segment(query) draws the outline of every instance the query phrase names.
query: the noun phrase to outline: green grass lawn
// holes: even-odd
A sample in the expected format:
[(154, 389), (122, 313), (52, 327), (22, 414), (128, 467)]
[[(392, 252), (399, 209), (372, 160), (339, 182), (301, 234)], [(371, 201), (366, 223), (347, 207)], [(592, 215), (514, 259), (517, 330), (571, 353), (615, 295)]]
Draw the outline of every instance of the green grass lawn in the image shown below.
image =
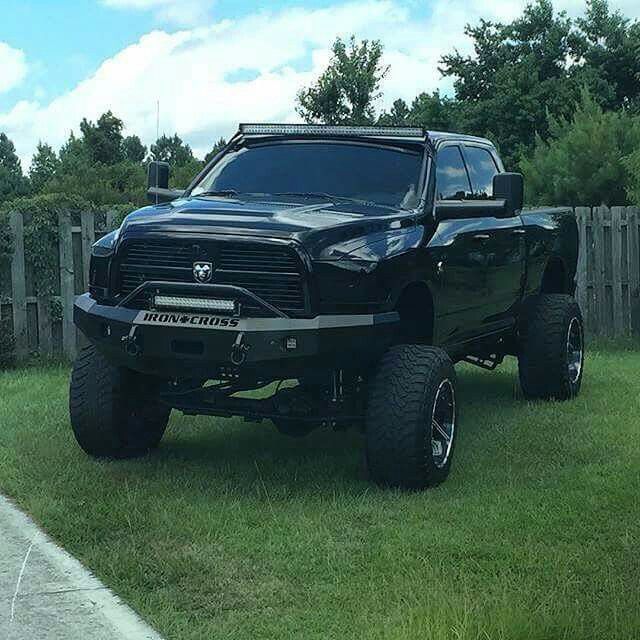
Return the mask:
[(613, 348), (590, 353), (581, 397), (570, 403), (527, 403), (520, 398), (512, 362), (492, 373), (459, 366), (461, 419), (458, 445), (450, 479), (439, 488), (415, 495), (380, 490), (368, 484), (363, 468), (361, 435), (319, 432), (299, 441), (281, 437), (270, 423), (254, 425), (236, 421), (174, 416), (159, 452), (134, 462), (95, 462), (80, 452), (71, 435), (67, 413), (67, 367), (33, 368), (0, 374), (0, 490), (10, 496), (169, 639), (389, 638), (515, 640), (631, 639), (640, 637), (640, 351)]

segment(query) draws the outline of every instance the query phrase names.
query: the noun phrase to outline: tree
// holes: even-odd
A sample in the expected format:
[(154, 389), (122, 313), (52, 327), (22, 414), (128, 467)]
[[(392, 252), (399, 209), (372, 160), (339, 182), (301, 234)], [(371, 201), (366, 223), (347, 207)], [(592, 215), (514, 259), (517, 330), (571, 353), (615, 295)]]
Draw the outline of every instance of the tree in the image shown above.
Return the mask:
[(549, 119), (549, 138), (545, 141), (538, 135), (533, 153), (528, 157), (522, 159), (520, 165), (525, 177), (528, 203), (544, 205), (556, 204), (573, 205), (619, 205), (627, 203), (627, 193), (632, 197), (634, 186), (634, 159), (640, 147), (640, 119), (623, 110), (618, 112), (604, 111), (587, 92), (583, 91), (580, 104), (572, 119)]
[(227, 145), (227, 141), (221, 136), (211, 149), (206, 155), (204, 159), (204, 163), (207, 164), (214, 157)]
[(549, 114), (556, 119), (569, 118), (580, 99), (581, 88), (586, 86), (596, 102), (607, 109), (640, 106), (640, 22), (631, 22), (609, 9), (607, 0), (587, 0), (584, 16), (573, 21), (564, 14), (554, 12), (551, 0), (537, 0), (526, 7), (521, 17), (508, 24), (494, 23), (482, 20), (477, 26), (466, 26), (466, 32), (474, 43), (474, 56), (463, 56), (457, 50), (441, 59), (441, 73), (454, 78), (458, 127), (465, 132), (489, 136), (499, 143), (508, 165), (514, 164), (520, 154), (533, 148), (538, 133), (544, 140), (549, 134)]
[(329, 65), (314, 84), (298, 93), (297, 99), (298, 103), (297, 112), (308, 122), (318, 122), (328, 124), (369, 124), (375, 121), (375, 102), (380, 96), (380, 83), (388, 71), (388, 67), (383, 65), (381, 61), (383, 50), (381, 42), (364, 40), (359, 45), (352, 36), (347, 46), (339, 37), (333, 44), (332, 55)]
[(62, 147), (59, 154), (59, 163), (52, 178), (46, 182), (42, 190), (45, 193), (61, 193), (80, 196), (98, 205), (106, 205), (131, 203), (139, 206), (145, 204), (145, 168), (141, 163), (124, 160), (110, 164), (93, 161), (92, 154), (85, 143), (85, 139), (76, 137), (72, 132), (67, 141)]
[(132, 135), (123, 139), (122, 144), (122, 150), (124, 159), (134, 163), (140, 163), (144, 161), (147, 153), (147, 147), (143, 145), (140, 139), (137, 135)]
[(36, 152), (33, 156), (29, 171), (29, 177), (31, 184), (32, 191), (37, 192), (54, 176), (59, 164), (59, 160), (55, 152), (51, 146), (45, 143), (39, 142), (37, 146)]
[(509, 166), (516, 161), (520, 147), (532, 148), (537, 131), (544, 139), (548, 133), (548, 112), (556, 117), (569, 116), (579, 95), (579, 86), (568, 79), (567, 65), (572, 55), (572, 23), (564, 13), (555, 14), (551, 0), (537, 0), (534, 4), (527, 6), (521, 17), (508, 24), (494, 23), (483, 20), (476, 26), (467, 25), (465, 32), (473, 40), (474, 56), (464, 56), (457, 51), (441, 58), (441, 71), (445, 77), (455, 77), (454, 85), (459, 108), (460, 126), (465, 132), (489, 136), (498, 142)]
[(441, 97), (439, 91), (435, 91), (430, 94), (424, 92), (418, 95), (412, 102), (410, 114), (410, 120), (412, 124), (422, 126), (427, 129), (444, 131), (458, 129), (457, 120), (457, 103), (452, 99), (445, 97)]
[(124, 126), (122, 121), (114, 115), (111, 111), (108, 111), (99, 117), (95, 125), (90, 121), (84, 118), (79, 126), (83, 136), (83, 141), (93, 162), (101, 162), (108, 165), (117, 163), (124, 159), (123, 148), (123, 140), (122, 131)]
[(15, 146), (5, 133), (0, 133), (0, 201), (8, 200), (23, 195), (27, 192), (27, 184), (23, 175), (20, 161), (15, 151)]
[(394, 101), (390, 112), (383, 112), (378, 119), (378, 124), (385, 126), (408, 126), (411, 122), (411, 113), (409, 108), (403, 99), (398, 99)]
[(185, 165), (194, 159), (193, 153), (191, 147), (187, 144), (175, 133), (171, 138), (163, 134), (150, 149), (152, 160), (169, 162), (173, 166), (178, 166)]
[(579, 82), (587, 86), (600, 104), (606, 108), (615, 109), (631, 106), (639, 106), (640, 90), (640, 23), (636, 22), (632, 23), (617, 12), (611, 12), (607, 0), (587, 0), (585, 15), (576, 20), (576, 31), (572, 39), (573, 57), (577, 61), (572, 70), (572, 75)]

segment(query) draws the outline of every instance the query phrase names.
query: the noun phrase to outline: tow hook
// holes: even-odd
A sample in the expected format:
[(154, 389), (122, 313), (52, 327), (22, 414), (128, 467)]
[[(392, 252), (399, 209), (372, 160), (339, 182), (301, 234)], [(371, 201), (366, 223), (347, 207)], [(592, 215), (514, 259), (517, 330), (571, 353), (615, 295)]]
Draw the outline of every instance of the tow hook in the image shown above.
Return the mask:
[(231, 349), (230, 359), (233, 364), (237, 366), (241, 365), (245, 362), (247, 353), (251, 347), (247, 344), (243, 344), (244, 334), (243, 332), (240, 332), (237, 337)]
[(127, 336), (123, 336), (121, 340), (125, 351), (129, 356), (136, 357), (142, 355), (142, 347), (139, 340), (138, 336), (136, 334), (139, 327), (136, 325), (134, 325)]

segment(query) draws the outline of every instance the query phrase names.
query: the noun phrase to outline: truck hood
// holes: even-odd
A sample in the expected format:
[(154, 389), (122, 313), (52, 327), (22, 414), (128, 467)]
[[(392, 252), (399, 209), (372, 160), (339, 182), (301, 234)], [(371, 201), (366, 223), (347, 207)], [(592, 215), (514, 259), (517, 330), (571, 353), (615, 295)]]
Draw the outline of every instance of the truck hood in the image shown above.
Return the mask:
[(119, 236), (123, 241), (128, 237), (172, 234), (185, 235), (247, 236), (295, 241), (303, 245), (313, 258), (334, 258), (346, 255), (363, 245), (382, 240), (390, 232), (395, 234), (409, 228), (415, 229), (414, 216), (410, 211), (376, 205), (345, 202), (340, 203), (305, 201), (267, 201), (255, 199), (197, 197), (139, 209), (127, 217)]

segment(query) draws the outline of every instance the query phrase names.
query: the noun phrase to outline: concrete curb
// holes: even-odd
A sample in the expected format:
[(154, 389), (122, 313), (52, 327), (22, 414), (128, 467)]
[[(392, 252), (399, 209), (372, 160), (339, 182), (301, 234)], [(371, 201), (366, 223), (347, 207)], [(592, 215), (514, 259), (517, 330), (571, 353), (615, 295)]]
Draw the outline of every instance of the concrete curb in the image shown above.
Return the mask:
[(56, 544), (27, 516), (19, 510), (7, 499), (0, 494), (0, 636), (7, 632), (10, 640), (54, 639), (63, 640), (162, 640), (160, 636), (79, 562)]

